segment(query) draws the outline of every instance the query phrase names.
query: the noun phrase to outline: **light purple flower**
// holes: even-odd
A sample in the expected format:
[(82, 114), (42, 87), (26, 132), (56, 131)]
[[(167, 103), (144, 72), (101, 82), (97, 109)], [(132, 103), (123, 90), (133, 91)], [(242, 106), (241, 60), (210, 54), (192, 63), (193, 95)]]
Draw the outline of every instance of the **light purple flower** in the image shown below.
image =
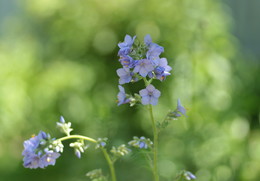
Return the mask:
[(44, 167), (47, 167), (49, 165), (55, 165), (56, 161), (56, 160), (60, 155), (60, 154), (51, 150), (50, 152), (50, 150), (46, 150), (45, 153), (41, 159), (41, 161)]
[(145, 137), (140, 137), (139, 144), (139, 148), (142, 149), (142, 148), (147, 149), (148, 147), (147, 143), (146, 142), (145, 143), (146, 139)]
[(178, 111), (182, 114), (187, 117), (186, 113), (186, 109), (181, 105), (180, 99), (178, 99), (177, 102), (177, 111)]
[(154, 67), (151, 62), (150, 60), (146, 59), (142, 59), (138, 61), (133, 71), (133, 72), (138, 73), (143, 77), (146, 77), (148, 73), (154, 69)]
[(163, 67), (165, 70), (164, 71), (168, 72), (172, 70), (173, 69), (169, 66), (166, 58), (160, 58), (159, 65), (157, 66)]
[(196, 178), (196, 176), (190, 172), (189, 171), (185, 171), (183, 175), (186, 180), (195, 180)]
[(44, 166), (41, 160), (41, 159), (40, 155), (34, 154), (30, 154), (32, 155), (29, 155), (25, 157), (24, 156), (23, 162), (24, 160), (23, 166), (26, 168), (34, 169), (39, 168), (44, 168)]
[(128, 35), (126, 35), (124, 39), (124, 42), (119, 43), (118, 45), (120, 49), (118, 53), (118, 55), (123, 56), (128, 55), (130, 52), (132, 46), (136, 37), (135, 35), (132, 39), (132, 37)]
[(60, 118), (60, 122), (58, 122), (56, 123), (57, 127), (61, 132), (67, 134), (65, 135), (70, 135), (70, 133), (73, 129), (71, 127), (71, 122), (66, 123), (64, 118), (62, 115)]
[(152, 43), (152, 39), (150, 35), (148, 34), (144, 37), (144, 41), (147, 46), (148, 46)]
[(117, 96), (118, 101), (117, 99), (118, 105), (118, 106), (122, 104), (124, 104), (130, 102), (130, 101), (127, 97), (126, 99), (125, 89), (121, 86), (120, 85), (118, 86), (120, 91)]
[(134, 147), (141, 149), (147, 149), (152, 147), (153, 143), (149, 138), (146, 138), (143, 136), (139, 138), (135, 136), (134, 135), (134, 139), (128, 142), (128, 144)]
[(151, 60), (154, 66), (158, 66), (160, 59), (159, 55), (164, 51), (164, 48), (154, 43), (152, 43), (149, 48), (146, 54), (147, 59)]
[(152, 40), (149, 34), (145, 36), (144, 41), (148, 48), (148, 50), (146, 54), (146, 58), (150, 60), (151, 60), (151, 61), (154, 66), (158, 66), (160, 60), (159, 56), (163, 51), (164, 53), (164, 49), (163, 47), (158, 45), (158, 44), (152, 42)]
[(126, 56), (121, 56), (119, 60), (122, 65), (126, 68), (133, 68), (135, 66), (136, 62), (137, 61), (133, 60), (133, 58), (128, 55)]
[(65, 123), (65, 120), (63, 116), (60, 116), (60, 121), (61, 123)]
[(74, 152), (76, 156), (80, 159), (81, 157), (81, 153), (79, 149), (75, 149)]
[(158, 67), (155, 68), (154, 72), (156, 76), (156, 78), (162, 81), (165, 80), (166, 76), (170, 75), (170, 73), (169, 73), (172, 69), (168, 64), (167, 59), (165, 58), (161, 58), (159, 62)]
[(156, 105), (158, 101), (159, 96), (160, 98), (161, 92), (159, 90), (155, 89), (155, 88), (152, 84), (148, 85), (145, 89), (140, 90), (139, 93), (142, 98), (142, 100), (141, 100), (143, 105), (149, 105), (147, 104)]
[(132, 77), (133, 73), (131, 72), (130, 71), (128, 68), (121, 68), (117, 70), (117, 73), (120, 78), (119, 80), (119, 84), (123, 84), (128, 83), (132, 80)]
[(23, 158), (24, 164), (23, 162), (24, 167), (29, 168), (43, 168), (49, 165), (54, 165), (56, 161), (56, 160), (60, 155), (59, 153), (55, 152), (52, 150), (48, 150), (48, 140), (50, 140), (50, 135), (49, 135), (42, 131), (40, 131), (38, 135), (33, 137), (28, 140), (24, 141), (24, 149), (22, 153), (22, 155), (25, 157)]

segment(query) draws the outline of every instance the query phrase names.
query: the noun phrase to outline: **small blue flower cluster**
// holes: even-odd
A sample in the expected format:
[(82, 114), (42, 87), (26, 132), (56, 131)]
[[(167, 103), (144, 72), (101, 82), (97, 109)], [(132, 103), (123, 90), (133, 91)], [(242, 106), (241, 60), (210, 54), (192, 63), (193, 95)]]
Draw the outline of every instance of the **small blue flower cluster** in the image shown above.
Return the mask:
[(173, 111), (168, 114), (169, 117), (175, 119), (179, 117), (181, 117), (181, 115), (183, 115), (187, 117), (186, 113), (187, 111), (182, 105), (180, 99), (178, 99), (177, 102), (177, 108)]
[(40, 131), (38, 135), (33, 137), (28, 140), (27, 139), (24, 143), (24, 150), (22, 154), (24, 157), (23, 159), (24, 163), (24, 167), (29, 168), (43, 168), (48, 166), (49, 165), (54, 165), (56, 161), (56, 159), (61, 155), (57, 152), (62, 152), (63, 150), (63, 145), (57, 144), (52, 144), (55, 139), (51, 139), (50, 135), (42, 131)]
[(144, 149), (152, 148), (153, 142), (148, 138), (146, 138), (143, 136), (139, 138), (135, 136), (135, 137), (132, 138), (134, 139), (127, 143), (130, 144), (128, 145), (135, 147), (135, 148)]
[(196, 178), (196, 176), (190, 172), (189, 171), (185, 171), (183, 175), (184, 178), (189, 181), (190, 180), (195, 180)]
[(118, 53), (120, 57), (119, 61), (123, 67), (117, 70), (117, 74), (119, 77), (119, 89), (120, 91), (117, 96), (119, 105), (135, 101), (138, 97), (133, 97), (126, 94), (124, 88), (120, 85), (127, 83), (136, 82), (142, 79), (147, 83), (146, 88), (139, 91), (141, 98), (140, 102), (144, 105), (156, 105), (161, 94), (154, 86), (150, 84), (153, 79), (157, 79), (161, 81), (165, 80), (166, 76), (170, 75), (171, 67), (169, 66), (166, 58), (159, 58), (160, 54), (164, 51), (164, 48), (155, 43), (152, 42), (150, 35), (146, 35), (144, 39), (144, 43), (140, 43), (136, 40), (136, 36), (132, 37), (126, 34), (124, 41), (118, 44), (120, 49)]
[(188, 181), (193, 180), (197, 179), (196, 178), (196, 176), (192, 173), (189, 171), (184, 170), (180, 172), (175, 180), (183, 181), (184, 180)]
[[(89, 148), (89, 145), (84, 142), (88, 141), (96, 144), (95, 149), (103, 149), (106, 153), (106, 148), (105, 148), (107, 144), (108, 138), (99, 138), (96, 140), (92, 138), (84, 136), (78, 135), (69, 135), (72, 130), (70, 122), (65, 122), (65, 120), (61, 115), (60, 122), (57, 122), (57, 127), (61, 132), (67, 135), (58, 139), (53, 138), (48, 134), (42, 131), (38, 135), (31, 138), (25, 141), (24, 142), (24, 149), (22, 153), (24, 164), (23, 162), (24, 167), (29, 168), (44, 168), (49, 165), (53, 165), (56, 163), (56, 159), (60, 156), (63, 151), (63, 146), (62, 141), (70, 139), (78, 139), (68, 145), (73, 148), (76, 156), (81, 159), (81, 153), (85, 153), (85, 150)], [(118, 148), (114, 147), (111, 149), (111, 153), (112, 153), (114, 157), (114, 161), (119, 158), (129, 153), (131, 150), (124, 145), (120, 145)]]
[(108, 138), (98, 138), (97, 141), (97, 145), (96, 143), (95, 149), (102, 148), (104, 148), (107, 144)]
[(65, 133), (68, 137), (70, 134), (70, 133), (73, 129), (71, 127), (71, 122), (66, 123), (64, 118), (62, 115), (60, 118), (60, 122), (58, 122), (56, 123), (57, 127), (60, 131), (60, 132)]

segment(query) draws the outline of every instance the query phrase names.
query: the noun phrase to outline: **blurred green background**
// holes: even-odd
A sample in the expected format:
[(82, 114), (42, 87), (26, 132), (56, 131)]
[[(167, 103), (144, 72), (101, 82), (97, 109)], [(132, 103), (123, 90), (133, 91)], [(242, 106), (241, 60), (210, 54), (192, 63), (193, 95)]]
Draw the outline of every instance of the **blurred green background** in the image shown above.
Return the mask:
[[(128, 104), (117, 108), (116, 101), (118, 78), (115, 71), (120, 67), (117, 55), (117, 43), (123, 40), (125, 34), (137, 35), (140, 40), (145, 34), (150, 34), (155, 42), (165, 47), (164, 55), (173, 68), (172, 75), (163, 83), (157, 82), (156, 86), (163, 92), (158, 104), (155, 108), (156, 120), (162, 120), (168, 111), (175, 108), (177, 98), (181, 99), (183, 105), (188, 108), (188, 117), (173, 122), (160, 136), (160, 161), (159, 165), (162, 181), (172, 181), (178, 170), (187, 169), (196, 174), (199, 181), (260, 181), (260, 141), (259, 118), (260, 113), (259, 50), (259, 16), (254, 13), (260, 5), (257, 1), (251, 1), (252, 10), (241, 1), (189, 0), (62, 0), (13, 1), (2, 0), (0, 6), (0, 180), (77, 181), (89, 180), (84, 175), (89, 171), (101, 167), (106, 174), (108, 169), (101, 153), (90, 147), (80, 160), (76, 158), (66, 142), (66, 149), (55, 165), (43, 169), (31, 170), (22, 167), (22, 159), (23, 141), (42, 130), (56, 137), (63, 136), (56, 129), (56, 123), (61, 115), (71, 122), (76, 133), (96, 138), (101, 137), (109, 137), (111, 146), (126, 143), (134, 136), (144, 136), (151, 137), (151, 125), (145, 110), (139, 107), (129, 108)], [(142, 155), (134, 152), (129, 156), (116, 163), (118, 181), (149, 181), (153, 179)], [(250, 12), (250, 19), (246, 19), (245, 12)], [(141, 85), (137, 84), (134, 90), (140, 89)], [(258, 22), (258, 28), (253, 22)]]

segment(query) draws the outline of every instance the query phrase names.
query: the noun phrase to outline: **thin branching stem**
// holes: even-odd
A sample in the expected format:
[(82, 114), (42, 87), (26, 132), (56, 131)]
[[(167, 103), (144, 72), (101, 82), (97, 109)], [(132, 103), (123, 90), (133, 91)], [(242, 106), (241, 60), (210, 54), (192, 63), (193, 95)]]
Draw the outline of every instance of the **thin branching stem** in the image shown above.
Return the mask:
[[(116, 176), (115, 172), (114, 163), (111, 159), (105, 148), (101, 147), (100, 147), (105, 158), (109, 167), (112, 180), (112, 181), (116, 181)], [(66, 140), (73, 139), (79, 139), (88, 141), (93, 143), (97, 143), (98, 142), (94, 139), (89, 137), (78, 135), (70, 135), (57, 139), (57, 141), (61, 141), (61, 142)]]
[(114, 163), (111, 159), (108, 153), (107, 154), (107, 150), (105, 148), (101, 148), (102, 151), (109, 166), (110, 171), (111, 175), (112, 181), (116, 181), (117, 180), (116, 177), (114, 165)]

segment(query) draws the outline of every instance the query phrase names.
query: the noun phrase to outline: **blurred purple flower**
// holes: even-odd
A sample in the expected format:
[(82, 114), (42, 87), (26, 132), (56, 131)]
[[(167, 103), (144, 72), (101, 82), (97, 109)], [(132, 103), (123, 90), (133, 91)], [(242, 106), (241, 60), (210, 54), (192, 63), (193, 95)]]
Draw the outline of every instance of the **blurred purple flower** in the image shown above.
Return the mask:
[(74, 151), (76, 156), (80, 159), (81, 157), (81, 153), (79, 149), (75, 149)]
[(65, 123), (65, 120), (63, 116), (60, 116), (60, 121), (61, 123)]
[(129, 54), (131, 50), (131, 48), (133, 44), (136, 37), (135, 35), (132, 39), (132, 37), (128, 35), (126, 35), (124, 39), (124, 42), (119, 43), (118, 45), (120, 49), (118, 53), (118, 55), (123, 56), (125, 56)]
[(143, 77), (146, 77), (148, 73), (154, 69), (154, 67), (151, 62), (150, 60), (146, 59), (142, 59), (138, 61), (133, 71), (133, 72), (138, 73)]
[(149, 47), (149, 48), (146, 54), (146, 57), (150, 60), (151, 60), (154, 66), (158, 66), (160, 59), (159, 55), (164, 51), (164, 48), (163, 47), (158, 45), (154, 43)]
[(126, 98), (126, 96), (125, 89), (121, 86), (120, 85), (118, 86), (120, 91), (117, 95), (117, 100), (118, 98), (117, 103), (118, 101), (118, 106), (122, 104), (128, 103), (130, 100)]
[(152, 84), (148, 85), (145, 89), (140, 90), (139, 93), (142, 98), (142, 100), (141, 100), (143, 105), (149, 105), (147, 104), (156, 105), (158, 101), (159, 96), (160, 98), (161, 92), (159, 90), (155, 89), (155, 88)]
[(126, 68), (133, 68), (135, 66), (136, 62), (137, 61), (133, 60), (133, 58), (128, 55), (126, 56), (121, 56), (119, 60), (123, 67), (124, 66)]
[(161, 58), (159, 62), (158, 67), (155, 68), (154, 72), (156, 76), (156, 78), (162, 81), (165, 80), (166, 76), (170, 75), (170, 73), (169, 73), (172, 69), (168, 64), (167, 59), (165, 58)]
[(164, 53), (164, 49), (163, 47), (158, 45), (158, 44), (152, 42), (151, 36), (149, 34), (145, 36), (144, 41), (148, 48), (148, 50), (146, 54), (146, 58), (150, 60), (154, 66), (158, 66), (160, 60), (159, 56), (163, 51)]
[(146, 142), (146, 138), (144, 137), (140, 137), (139, 144), (139, 148), (142, 149), (142, 148), (147, 149), (148, 147), (148, 146)]
[(59, 153), (52, 151), (54, 150), (49, 150), (46, 148), (50, 145), (46, 145), (48, 140), (50, 139), (50, 135), (49, 135), (42, 131), (40, 131), (38, 135), (33, 137), (28, 140), (24, 141), (24, 149), (22, 153), (22, 154), (24, 157), (23, 159), (24, 163), (24, 167), (29, 168), (43, 168), (49, 165), (54, 165), (56, 161), (56, 160), (60, 155)]
[(147, 34), (144, 38), (144, 41), (147, 46), (150, 46), (151, 42), (152, 44), (152, 39), (150, 35), (151, 34)]
[(46, 167), (49, 165), (55, 165), (56, 161), (56, 160), (60, 155), (60, 154), (51, 150), (46, 150), (44, 155), (42, 156), (41, 160), (45, 168)]
[(117, 70), (117, 73), (120, 78), (119, 80), (119, 84), (123, 84), (128, 83), (132, 80), (132, 77), (133, 73), (131, 72), (130, 71), (128, 68), (121, 68)]
[(183, 175), (186, 180), (195, 180), (196, 178), (196, 176), (190, 172), (189, 171), (185, 171)]
[(146, 138), (143, 136), (139, 138), (135, 136), (134, 135), (134, 139), (128, 142), (128, 144), (136, 148), (143, 149), (147, 149), (152, 147), (153, 143), (149, 138)]
[(187, 117), (186, 113), (186, 109), (181, 105), (180, 99), (178, 99), (177, 102), (177, 111), (178, 111), (182, 114)]

